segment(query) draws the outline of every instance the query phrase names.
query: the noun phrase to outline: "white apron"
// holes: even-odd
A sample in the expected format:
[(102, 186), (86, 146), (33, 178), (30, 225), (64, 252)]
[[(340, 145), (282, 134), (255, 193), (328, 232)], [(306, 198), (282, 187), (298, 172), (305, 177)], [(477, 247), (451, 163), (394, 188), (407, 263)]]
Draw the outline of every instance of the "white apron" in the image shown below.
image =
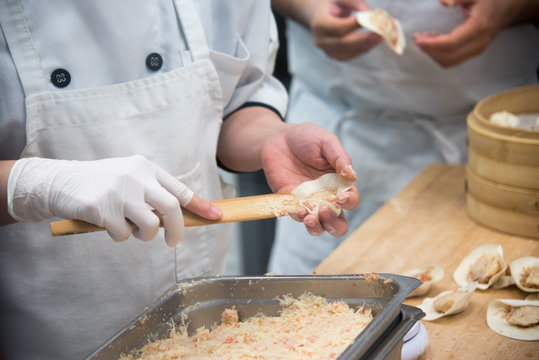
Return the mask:
[(287, 218), (278, 219), (275, 242), (270, 259), (269, 271), (287, 274), (309, 273), (376, 210), (413, 179), (422, 169), (435, 162), (462, 163), (466, 161), (466, 116), (477, 101), (490, 94), (508, 88), (536, 82), (536, 70), (539, 60), (539, 35), (532, 25), (511, 28), (500, 33), (483, 54), (451, 69), (443, 69), (419, 49), (412, 41), (413, 32), (431, 30), (446, 34), (463, 21), (460, 9), (445, 9), (436, 1), (374, 0), (369, 2), (371, 8), (381, 7), (401, 20), (408, 44), (402, 57), (395, 54), (383, 43), (366, 54), (346, 62), (331, 61), (323, 52), (312, 45), (312, 35), (301, 26), (289, 22), (288, 32), (290, 67), (293, 77), (287, 121), (294, 123), (312, 121), (335, 133), (351, 157), (358, 176), (357, 186), (361, 197), (358, 209), (346, 213), (349, 223), (349, 232), (345, 237), (335, 238), (327, 234), (317, 237), (309, 236), (302, 225)]
[[(176, 248), (166, 246), (161, 228), (157, 237), (150, 242), (143, 242), (133, 238), (123, 243), (113, 242), (105, 232), (57, 238), (51, 238), (48, 221), (34, 224), (14, 224), (0, 228), (0, 349), (11, 359), (78, 359), (87, 355), (125, 326), (180, 278), (214, 274), (223, 270), (224, 259), (231, 232), (230, 225), (188, 228)], [(2, 27), (24, 89), (26, 100), (26, 126), (27, 142), (22, 157), (34, 156), (63, 159), (89, 160), (142, 154), (177, 177), (199, 195), (209, 200), (222, 198), (216, 159), (216, 146), (221, 124), (223, 101), (218, 75), (210, 59), (210, 53), (199, 17), (191, 0), (177, 0), (175, 4), (179, 23), (178, 36), (185, 36), (191, 58), (183, 56), (184, 64), (182, 68), (133, 81), (92, 89), (55, 91), (43, 70), (32, 44), (30, 29), (24, 20), (22, 6), (15, 0), (9, 3), (10, 12), (0, 15)]]

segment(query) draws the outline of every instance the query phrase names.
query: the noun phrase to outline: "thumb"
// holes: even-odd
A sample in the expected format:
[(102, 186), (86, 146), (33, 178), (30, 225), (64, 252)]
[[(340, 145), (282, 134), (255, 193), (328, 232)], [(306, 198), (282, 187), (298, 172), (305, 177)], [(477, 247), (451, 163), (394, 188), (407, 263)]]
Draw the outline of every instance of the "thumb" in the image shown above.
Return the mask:
[(222, 218), (222, 210), (209, 201), (202, 198), (195, 194), (194, 193), (191, 200), (186, 206), (185, 204), (185, 208), (194, 213), (202, 217), (212, 220), (216, 220)]
[(326, 23), (322, 26), (318, 26), (318, 29), (312, 29), (316, 32), (321, 33), (332, 36), (343, 36), (352, 32), (361, 27), (360, 26), (355, 17), (349, 17), (341, 18), (335, 17), (331, 17), (326, 20)]
[(471, 5), (472, 4), (476, 2), (476, 0), (439, 0), (442, 5), (446, 7), (463, 6)]
[(336, 2), (339, 6), (343, 8), (348, 9), (355, 11), (366, 11), (370, 9), (369, 5), (367, 4), (365, 0), (337, 0)]

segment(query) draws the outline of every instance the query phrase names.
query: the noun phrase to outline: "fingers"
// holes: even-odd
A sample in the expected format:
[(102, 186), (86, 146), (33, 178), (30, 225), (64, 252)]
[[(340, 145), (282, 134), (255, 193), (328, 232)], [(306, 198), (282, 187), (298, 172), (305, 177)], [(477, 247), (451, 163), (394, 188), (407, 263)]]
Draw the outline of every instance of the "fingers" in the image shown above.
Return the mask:
[(414, 40), (418, 47), (422, 49), (427, 54), (435, 61), (444, 67), (448, 67), (456, 65), (470, 58), (481, 54), (486, 48), (492, 39), (492, 35), (488, 28), (474, 18), (470, 18), (460, 26), (456, 28), (449, 34), (441, 35), (429, 33), (418, 33), (414, 34)]
[(163, 187), (177, 198), (182, 206), (187, 205), (191, 200), (194, 194), (192, 190), (184, 184), (176, 179), (172, 175), (160, 168), (157, 168), (157, 178), (159, 182)]
[(454, 0), (439, 0), (439, 1), (443, 6), (448, 7), (452, 7), (456, 5), (456, 1)]
[(323, 7), (314, 16), (310, 26), (315, 45), (321, 49), (329, 56), (340, 61), (346, 61), (362, 54), (368, 51), (383, 40), (378, 35), (371, 33), (362, 33), (355, 31), (361, 27), (354, 16), (350, 16), (352, 11), (366, 8), (359, 3), (349, 4), (339, 3), (328, 9)]
[(320, 207), (318, 214), (318, 220), (315, 215), (310, 214), (304, 217), (303, 222), (310, 235), (315, 236), (322, 235), (326, 231), (333, 236), (338, 237), (345, 235), (348, 230), (348, 225), (343, 212), (337, 216), (327, 207)]
[(342, 61), (350, 60), (369, 51), (378, 44), (382, 42), (382, 38), (378, 35), (372, 32), (366, 33), (361, 33), (355, 31), (342, 37), (319, 37), (315, 39), (315, 44), (325, 52), (329, 56), (337, 60)]
[(222, 211), (216, 206), (210, 202), (194, 194), (191, 200), (185, 207), (192, 212), (205, 218), (212, 220), (216, 220), (222, 218)]
[(340, 8), (341, 8), (344, 15), (349, 15), (350, 12), (355, 11), (364, 11), (369, 10), (369, 5), (364, 1), (366, 0), (334, 0), (334, 4)]
[(126, 206), (126, 217), (136, 226), (133, 226), (133, 235), (137, 238), (144, 241), (148, 241), (154, 238), (159, 230), (160, 220), (157, 215), (154, 214), (149, 206), (137, 206)]
[(355, 208), (359, 205), (360, 199), (359, 193), (355, 185), (352, 188), (345, 192), (338, 193), (335, 197), (336, 203), (342, 208), (347, 210), (351, 210)]
[(219, 219), (222, 215), (222, 211), (212, 203), (194, 194), (192, 190), (165, 171), (162, 170), (158, 175), (159, 182), (163, 186), (161, 195), (159, 189), (156, 189), (152, 192), (148, 192), (148, 195), (152, 194), (156, 195), (154, 199), (149, 197), (145, 200), (156, 209), (162, 215), (163, 225), (165, 232), (165, 240), (169, 246), (175, 246), (179, 241), (184, 230), (183, 213), (182, 215), (180, 204), (192, 212), (205, 218), (213, 220)]
[(357, 179), (357, 175), (352, 167), (352, 162), (350, 157), (343, 147), (341, 143), (337, 137), (331, 134), (325, 133), (321, 142), (321, 155), (340, 177), (349, 182), (355, 182)]
[(348, 224), (344, 215), (344, 212), (341, 212), (337, 217), (328, 207), (322, 207), (319, 211), (318, 217), (320, 222), (322, 226), (329, 234), (333, 236), (338, 237), (342, 236), (346, 234), (348, 230)]
[(168, 191), (159, 186), (148, 187), (145, 193), (145, 201), (161, 214), (161, 217), (163, 224), (165, 239), (166, 243), (170, 246), (175, 246), (179, 241), (184, 231), (183, 214), (182, 214), (179, 200)]
[(474, 3), (478, 0), (439, 0), (439, 1), (443, 6), (448, 7), (452, 7), (460, 5), (461, 6), (466, 6)]
[(509, 2), (500, 2), (496, 3), (489, 1), (467, 0), (453, 0), (449, 5), (457, 5), (462, 8), (465, 20), (462, 24), (454, 29), (451, 33), (442, 35), (434, 34), (414, 34), (414, 40), (417, 45), (421, 49), (435, 61), (444, 67), (448, 67), (460, 64), (464, 61), (480, 54), (486, 49), (498, 31), (509, 24), (514, 19), (519, 7)]
[(323, 36), (337, 37), (341, 37), (346, 35), (358, 29), (360, 26), (355, 18), (350, 16), (348, 17), (344, 17), (326, 16), (323, 18), (313, 20), (312, 29), (313, 34)]
[(303, 219), (303, 222), (306, 228), (310, 235), (314, 236), (318, 236), (322, 235), (325, 231), (322, 225), (314, 215), (310, 214)]
[(115, 241), (120, 242), (126, 241), (132, 233), (133, 229), (130, 223), (124, 218), (118, 221), (105, 222), (104, 226), (107, 230), (108, 235)]
[[(167, 172), (159, 168), (157, 171), (157, 178), (159, 182), (168, 193), (166, 194), (173, 195), (161, 204), (152, 204), (148, 198), (148, 203), (153, 206), (162, 215), (163, 225), (165, 232), (165, 240), (169, 246), (176, 246), (182, 236), (184, 229), (183, 215), (180, 206), (187, 206), (192, 200), (196, 196), (191, 189), (181, 182), (179, 181)], [(160, 199), (165, 200), (164, 196)], [(154, 200), (159, 201), (159, 199)]]

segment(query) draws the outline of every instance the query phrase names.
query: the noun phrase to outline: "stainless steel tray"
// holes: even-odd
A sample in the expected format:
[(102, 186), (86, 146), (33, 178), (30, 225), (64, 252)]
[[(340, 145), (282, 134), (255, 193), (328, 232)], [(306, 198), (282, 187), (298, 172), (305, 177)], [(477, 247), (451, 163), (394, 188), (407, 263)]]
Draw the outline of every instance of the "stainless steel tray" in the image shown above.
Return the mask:
[[(88, 358), (93, 360), (110, 359), (118, 359), (122, 353), (126, 354), (138, 349), (148, 342), (149, 337), (163, 338), (169, 335), (173, 323), (177, 324), (188, 319), (188, 333), (193, 334), (199, 326), (209, 327), (219, 322), (222, 311), (235, 305), (241, 320), (260, 313), (267, 315), (277, 315), (281, 308), (276, 296), (289, 294), (295, 298), (306, 292), (325, 297), (330, 301), (338, 300), (343, 301), (354, 307), (366, 306), (372, 309), (374, 318), (347, 349), (342, 353), (339, 359), (375, 359), (380, 355), (380, 346), (385, 345), (387, 353), (388, 343), (402, 345), (403, 329), (408, 329), (424, 315), (420, 310), (403, 312), (403, 302), (411, 291), (422, 283), (416, 279), (393, 274), (376, 274), (380, 278), (373, 280), (373, 276), (354, 275), (280, 276), (243, 277), (214, 277), (187, 279), (177, 284), (168, 291), (153, 305), (133, 322), (104, 344)], [(398, 326), (401, 330), (395, 331)]]

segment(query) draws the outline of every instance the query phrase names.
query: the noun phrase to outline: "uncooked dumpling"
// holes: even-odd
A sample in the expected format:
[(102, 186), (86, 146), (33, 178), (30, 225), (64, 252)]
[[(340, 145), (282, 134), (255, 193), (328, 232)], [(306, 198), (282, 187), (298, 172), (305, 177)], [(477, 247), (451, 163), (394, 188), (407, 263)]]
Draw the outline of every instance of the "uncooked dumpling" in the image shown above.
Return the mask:
[(539, 257), (527, 256), (515, 260), (512, 262), (510, 267), (512, 276), (516, 285), (523, 291), (532, 293), (539, 292)]
[(442, 279), (444, 275), (444, 270), (439, 265), (431, 264), (432, 265), (427, 265), (411, 270), (404, 272), (403, 275), (412, 277), (416, 278), (422, 282), (420, 286), (410, 293), (408, 297), (422, 296), (427, 293), (431, 285), (436, 282)]
[(340, 207), (334, 200), (337, 193), (348, 191), (352, 186), (354, 182), (348, 182), (344, 180), (336, 173), (327, 173), (315, 180), (305, 182), (301, 184), (291, 192), (298, 197), (300, 204), (304, 207), (312, 214), (318, 217), (319, 207), (326, 206), (332, 210), (337, 215), (339, 215), (341, 211)]
[(457, 284), (464, 286), (470, 282), (478, 282), (477, 288), (481, 290), (485, 290), (496, 283), (501, 276), (505, 274), (507, 266), (503, 258), (503, 250), (500, 245), (492, 244), (485, 244), (475, 249), (465, 258), (462, 261), (454, 272), (453, 277)]
[(364, 11), (356, 13), (356, 17), (359, 24), (363, 27), (382, 36), (386, 44), (395, 52), (400, 55), (403, 53), (406, 43), (403, 30), (399, 21), (391, 16), (384, 10), (379, 8), (372, 11)]
[(504, 336), (511, 338), (520, 340), (535, 341), (539, 340), (539, 300), (496, 299), (490, 303), (487, 310), (487, 324), (492, 330)]
[(449, 315), (457, 314), (467, 308), (472, 294), (477, 286), (477, 282), (467, 283), (465, 286), (455, 290), (451, 290), (443, 292), (433, 298), (425, 298), (418, 308), (424, 311), (426, 315), (423, 320), (430, 321)]

